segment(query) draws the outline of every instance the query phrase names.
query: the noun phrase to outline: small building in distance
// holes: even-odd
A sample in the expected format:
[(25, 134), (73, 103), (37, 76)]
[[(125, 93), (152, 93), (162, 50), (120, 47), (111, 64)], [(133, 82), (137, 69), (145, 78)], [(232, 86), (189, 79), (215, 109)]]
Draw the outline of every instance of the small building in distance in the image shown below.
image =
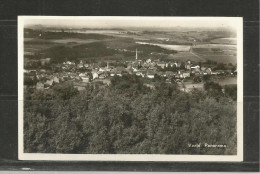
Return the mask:
[(190, 72), (183, 72), (182, 75), (183, 73), (183, 78), (191, 77), (190, 76)]
[(45, 64), (50, 63), (51, 58), (46, 58), (44, 59), (40, 59), (41, 65), (47, 65)]
[(81, 77), (82, 81), (82, 82), (87, 83), (91, 80), (90, 79), (88, 76), (83, 76)]
[(153, 78), (154, 78), (155, 73), (152, 71), (147, 71), (147, 77), (152, 79)]
[(158, 66), (162, 68), (163, 70), (165, 68), (166, 64), (165, 62), (158, 62), (157, 65)]
[(165, 73), (167, 78), (168, 77), (172, 77), (176, 75), (177, 74), (172, 71), (167, 71)]
[(98, 71), (99, 70), (93, 69), (91, 73), (92, 73), (93, 80), (99, 77)]
[(45, 85), (49, 87), (50, 86), (52, 86), (54, 81), (53, 80), (52, 78), (51, 80), (47, 80), (45, 83)]
[(53, 79), (53, 80), (55, 83), (59, 83), (59, 78), (55, 76)]
[(37, 90), (43, 90), (44, 88), (44, 84), (40, 82), (37, 82), (36, 87)]

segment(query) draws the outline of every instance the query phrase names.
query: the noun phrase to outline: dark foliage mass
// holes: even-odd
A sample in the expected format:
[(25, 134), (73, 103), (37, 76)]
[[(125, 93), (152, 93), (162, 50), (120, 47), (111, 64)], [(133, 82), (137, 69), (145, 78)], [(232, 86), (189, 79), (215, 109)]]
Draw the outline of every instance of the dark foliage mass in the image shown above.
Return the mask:
[(110, 39), (114, 38), (113, 36), (109, 36), (100, 34), (88, 33), (87, 34), (85, 33), (67, 32), (64, 32), (63, 30), (56, 32), (47, 31), (33, 30), (29, 29), (25, 29), (25, 33), (24, 37), (27, 38), (39, 38), (48, 40), (49, 39), (65, 39), (70, 38), (87, 39), (92, 39), (99, 40), (106, 39)]
[(226, 96), (232, 98), (235, 102), (237, 99), (237, 85), (227, 85), (224, 87), (225, 93)]
[[(176, 85), (164, 83), (163, 81), (155, 81), (155, 90), (145, 87), (140, 77), (128, 75), (120, 78), (115, 76), (111, 81), (111, 85), (101, 90), (101, 86), (95, 85), (88, 86), (84, 92), (78, 92), (69, 84), (57, 86), (53, 89), (41, 91), (26, 91), (25, 95), (24, 118), (24, 134), (25, 152), (64, 153), (102, 153), (123, 154), (127, 153), (136, 154), (236, 154), (236, 104), (227, 97), (223, 95), (219, 87), (212, 83), (205, 85), (206, 91), (200, 91), (195, 89), (189, 93), (179, 91)], [(228, 148), (190, 148), (188, 144), (197, 144), (195, 143), (220, 144), (225, 144)]]
[(74, 60), (78, 58), (89, 58), (105, 56), (111, 56), (115, 54), (115, 51), (112, 49), (106, 48), (106, 47), (103, 43), (99, 42), (95, 42), (95, 43), (84, 44), (77, 46), (72, 47), (62, 46), (55, 47), (45, 50), (44, 53), (46, 57), (52, 57), (52, 63), (60, 63), (67, 60)]

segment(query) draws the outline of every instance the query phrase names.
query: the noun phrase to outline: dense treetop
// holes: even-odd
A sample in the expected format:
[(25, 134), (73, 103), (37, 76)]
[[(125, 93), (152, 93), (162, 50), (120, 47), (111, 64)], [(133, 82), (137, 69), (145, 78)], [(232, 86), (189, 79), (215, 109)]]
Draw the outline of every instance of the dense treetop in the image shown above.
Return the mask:
[[(102, 89), (98, 84), (88, 86), (85, 91), (79, 92), (73, 88), (72, 84), (59, 85), (52, 89), (41, 91), (26, 91), (25, 96), (24, 127), (25, 152), (64, 153), (102, 153), (123, 154), (127, 153), (134, 154), (228, 154), (236, 154), (236, 104), (228, 95), (224, 95), (218, 85), (210, 82), (205, 84), (205, 91), (201, 91), (194, 89), (191, 93), (186, 93), (179, 90), (175, 84), (169, 84), (160, 79), (154, 80), (155, 89), (153, 90), (145, 86), (141, 78), (131, 75), (120, 77), (114, 77), (110, 86)], [(195, 143), (220, 144), (225, 144), (228, 148), (190, 148), (188, 144), (197, 144)]]

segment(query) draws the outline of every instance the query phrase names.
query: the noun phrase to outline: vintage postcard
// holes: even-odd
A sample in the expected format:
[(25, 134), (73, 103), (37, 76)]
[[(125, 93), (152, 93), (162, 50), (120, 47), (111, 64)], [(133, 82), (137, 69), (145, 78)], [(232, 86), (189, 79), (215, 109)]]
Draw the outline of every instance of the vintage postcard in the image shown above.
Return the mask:
[(239, 17), (90, 17), (41, 16), (18, 16), (18, 60), (19, 128), (19, 160), (44, 160), (109, 161), (243, 161), (243, 19)]

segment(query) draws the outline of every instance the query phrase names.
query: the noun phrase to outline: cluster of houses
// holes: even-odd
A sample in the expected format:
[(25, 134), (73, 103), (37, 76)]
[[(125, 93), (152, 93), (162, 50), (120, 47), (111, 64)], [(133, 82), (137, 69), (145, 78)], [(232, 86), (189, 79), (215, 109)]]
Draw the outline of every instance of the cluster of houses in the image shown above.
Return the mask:
[(146, 78), (152, 79), (156, 77), (156, 76), (165, 77), (167, 81), (171, 81), (170, 79), (180, 80), (191, 77), (201, 77), (205, 75), (217, 75), (222, 73), (226, 73), (227, 70), (216, 71), (212, 71), (211, 67), (205, 67), (195, 64), (188, 60), (188, 61), (182, 63), (174, 61), (175, 62), (164, 62), (164, 61), (148, 59), (144, 61), (138, 59), (136, 50), (136, 59), (132, 61), (126, 61), (119, 66), (110, 66), (108, 61), (106, 65), (101, 66), (97, 63), (88, 63), (81, 61), (77, 64), (72, 61), (67, 61), (54, 67), (59, 69), (59, 71), (48, 72), (44, 69), (34, 70), (25, 70), (25, 76), (33, 78), (37, 77), (37, 83), (34, 87), (37, 89), (46, 89), (50, 88), (54, 85), (66, 81), (72, 81), (75, 87), (79, 89), (79, 90), (83, 90), (87, 83), (91, 83), (100, 82), (106, 85), (110, 85), (110, 77), (117, 76), (121, 77), (125, 74), (134, 74), (141, 77)]

